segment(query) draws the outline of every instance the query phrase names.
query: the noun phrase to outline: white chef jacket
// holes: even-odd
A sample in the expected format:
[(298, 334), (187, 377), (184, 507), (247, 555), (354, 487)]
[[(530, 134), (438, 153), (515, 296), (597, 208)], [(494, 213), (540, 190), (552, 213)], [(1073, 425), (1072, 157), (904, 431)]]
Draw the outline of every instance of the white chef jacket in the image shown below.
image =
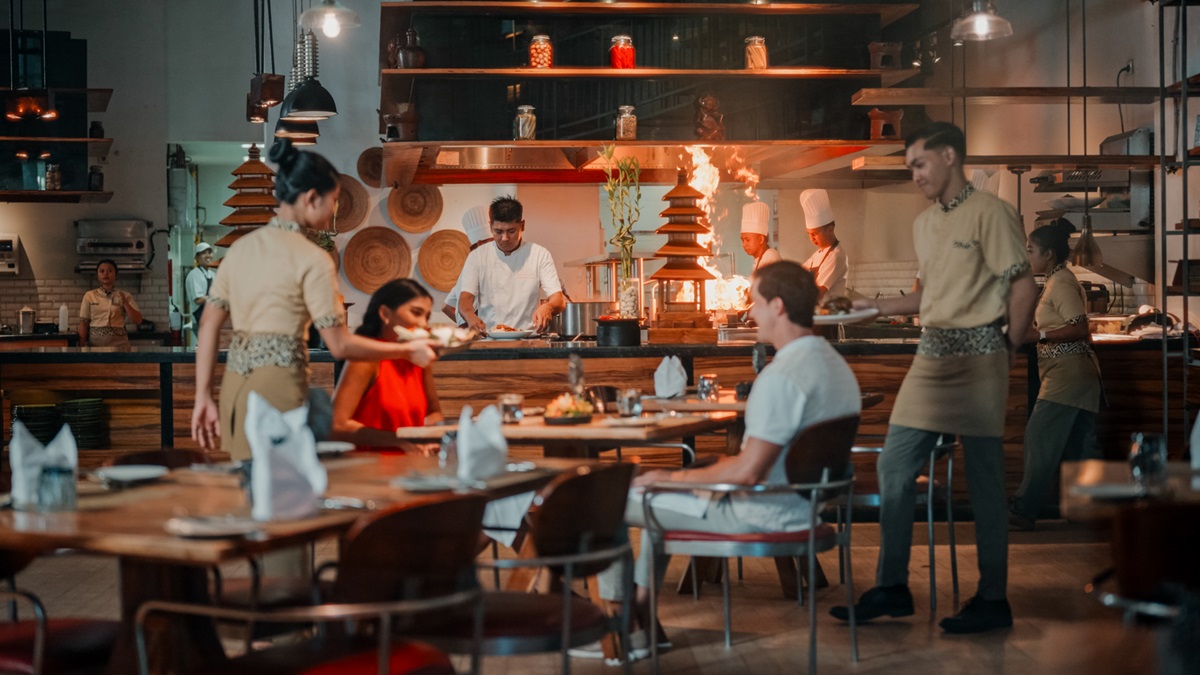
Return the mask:
[(769, 247), (755, 260), (754, 269), (756, 271), (764, 266), (781, 261), (782, 257), (776, 249), (770, 248)]
[(459, 278), (459, 291), (473, 294), (476, 298), (477, 314), (490, 330), (497, 324), (505, 324), (519, 330), (531, 329), (533, 325), (533, 314), (539, 302), (539, 292), (547, 297), (563, 290), (551, 254), (542, 246), (524, 241), (517, 250), (508, 255), (500, 251), (493, 241), (481, 246), (469, 254)]
[(819, 304), (828, 299), (845, 296), (847, 291), (846, 281), (848, 270), (848, 257), (843, 247), (835, 243), (832, 247), (826, 247), (815, 252), (803, 265), (808, 270), (815, 275), (817, 284), (826, 288), (827, 292), (817, 300)]
[(212, 280), (215, 276), (215, 270), (211, 268), (197, 266), (187, 274), (185, 281), (188, 295), (188, 299), (194, 309), (196, 299), (206, 297)]

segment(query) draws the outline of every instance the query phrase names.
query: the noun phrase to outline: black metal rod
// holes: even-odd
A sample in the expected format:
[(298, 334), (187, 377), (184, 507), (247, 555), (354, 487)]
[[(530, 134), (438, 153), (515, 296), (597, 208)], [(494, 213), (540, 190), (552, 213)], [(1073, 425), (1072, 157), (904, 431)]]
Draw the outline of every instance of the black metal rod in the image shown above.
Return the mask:
[[(1159, 104), (1160, 154), (1160, 215), (1161, 227), (1159, 231), (1160, 247), (1158, 290), (1161, 306), (1165, 310), (1167, 303), (1167, 249), (1166, 218), (1167, 196), (1166, 185), (1168, 173), (1166, 134), (1166, 67), (1165, 36), (1163, 24), (1164, 10), (1162, 3), (1158, 3), (1158, 55), (1160, 100)], [(1169, 411), (1168, 402), (1170, 373), (1166, 331), (1163, 330), (1161, 340), (1161, 360), (1162, 432), (1165, 436), (1168, 432)]]
[(42, 89), (48, 89), (47, 78), (47, 36), (48, 32), (47, 29), (48, 13), (47, 8), (48, 0), (43, 0), (43, 13), (42, 48), (42, 62), (41, 66), (42, 74)]
[(15, 4), (14, 0), (9, 0), (10, 17), (9, 45), (10, 67), (10, 89), (16, 89), (16, 64), (17, 60), (16, 56), (15, 43), (16, 24), (15, 21)]

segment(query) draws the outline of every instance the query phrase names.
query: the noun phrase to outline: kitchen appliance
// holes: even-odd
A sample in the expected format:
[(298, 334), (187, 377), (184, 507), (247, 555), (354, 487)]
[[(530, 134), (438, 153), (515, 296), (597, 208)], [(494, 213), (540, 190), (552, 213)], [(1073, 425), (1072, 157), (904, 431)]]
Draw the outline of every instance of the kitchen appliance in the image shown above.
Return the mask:
[(32, 334), (34, 329), (35, 319), (35, 311), (31, 308), (26, 306), (19, 310), (18, 319), (19, 334)]
[(557, 333), (562, 337), (571, 338), (579, 336), (597, 336), (597, 317), (615, 313), (616, 309), (616, 303), (612, 301), (584, 301), (576, 302), (572, 301), (567, 303), (565, 309), (555, 317), (551, 325), (551, 331)]
[(1101, 284), (1088, 282), (1080, 282), (1085, 292), (1086, 310), (1088, 314), (1102, 314), (1107, 312), (1110, 300), (1110, 295), (1107, 287)]
[(0, 274), (19, 274), (19, 236), (15, 234), (0, 234)]
[(638, 319), (606, 319), (597, 321), (597, 345), (601, 347), (638, 346), (641, 342), (641, 332)]
[(56, 321), (44, 320), (35, 320), (33, 328), (33, 334), (54, 334), (58, 332)]
[(79, 258), (76, 272), (92, 274), (101, 260), (108, 259), (114, 261), (120, 273), (142, 274), (148, 271), (152, 255), (149, 220), (75, 220), (77, 239), (76, 247)]

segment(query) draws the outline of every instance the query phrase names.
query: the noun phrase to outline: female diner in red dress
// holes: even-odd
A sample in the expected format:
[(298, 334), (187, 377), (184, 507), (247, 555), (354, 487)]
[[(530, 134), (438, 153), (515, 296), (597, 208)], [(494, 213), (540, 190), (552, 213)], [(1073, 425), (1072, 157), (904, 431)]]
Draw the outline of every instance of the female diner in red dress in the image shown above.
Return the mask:
[[(407, 360), (396, 359), (378, 362), (348, 361), (334, 394), (333, 403), (333, 439), (352, 442), (364, 449), (398, 452), (420, 450), (418, 446), (396, 439), (394, 429), (422, 425), (443, 420), (430, 369), (417, 366)], [(396, 326), (408, 329), (426, 326), (432, 307), (432, 297), (420, 284), (410, 279), (396, 279), (380, 287), (373, 295), (365, 311), (363, 323), (355, 332), (359, 335), (387, 342), (397, 341)]]

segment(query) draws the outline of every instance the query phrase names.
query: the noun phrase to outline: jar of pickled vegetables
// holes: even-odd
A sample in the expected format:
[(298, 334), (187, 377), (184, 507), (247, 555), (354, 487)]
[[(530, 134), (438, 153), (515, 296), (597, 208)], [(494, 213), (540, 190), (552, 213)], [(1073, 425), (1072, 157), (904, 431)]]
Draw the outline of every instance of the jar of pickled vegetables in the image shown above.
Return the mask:
[(615, 136), (616, 140), (636, 140), (637, 126), (637, 119), (633, 112), (635, 106), (625, 105), (618, 108), (619, 112), (616, 121), (616, 132)]
[(765, 44), (765, 38), (761, 36), (752, 36), (745, 39), (745, 67), (749, 70), (762, 70), (768, 68), (767, 50)]
[(612, 38), (610, 49), (610, 64), (612, 68), (629, 69), (635, 67), (635, 50), (630, 36), (626, 35), (617, 35)]
[(548, 35), (534, 35), (529, 47), (529, 66), (532, 68), (550, 68), (553, 64), (553, 46)]
[(517, 107), (517, 113), (514, 119), (514, 140), (536, 140), (536, 116), (534, 112), (534, 106), (530, 105), (521, 105)]

